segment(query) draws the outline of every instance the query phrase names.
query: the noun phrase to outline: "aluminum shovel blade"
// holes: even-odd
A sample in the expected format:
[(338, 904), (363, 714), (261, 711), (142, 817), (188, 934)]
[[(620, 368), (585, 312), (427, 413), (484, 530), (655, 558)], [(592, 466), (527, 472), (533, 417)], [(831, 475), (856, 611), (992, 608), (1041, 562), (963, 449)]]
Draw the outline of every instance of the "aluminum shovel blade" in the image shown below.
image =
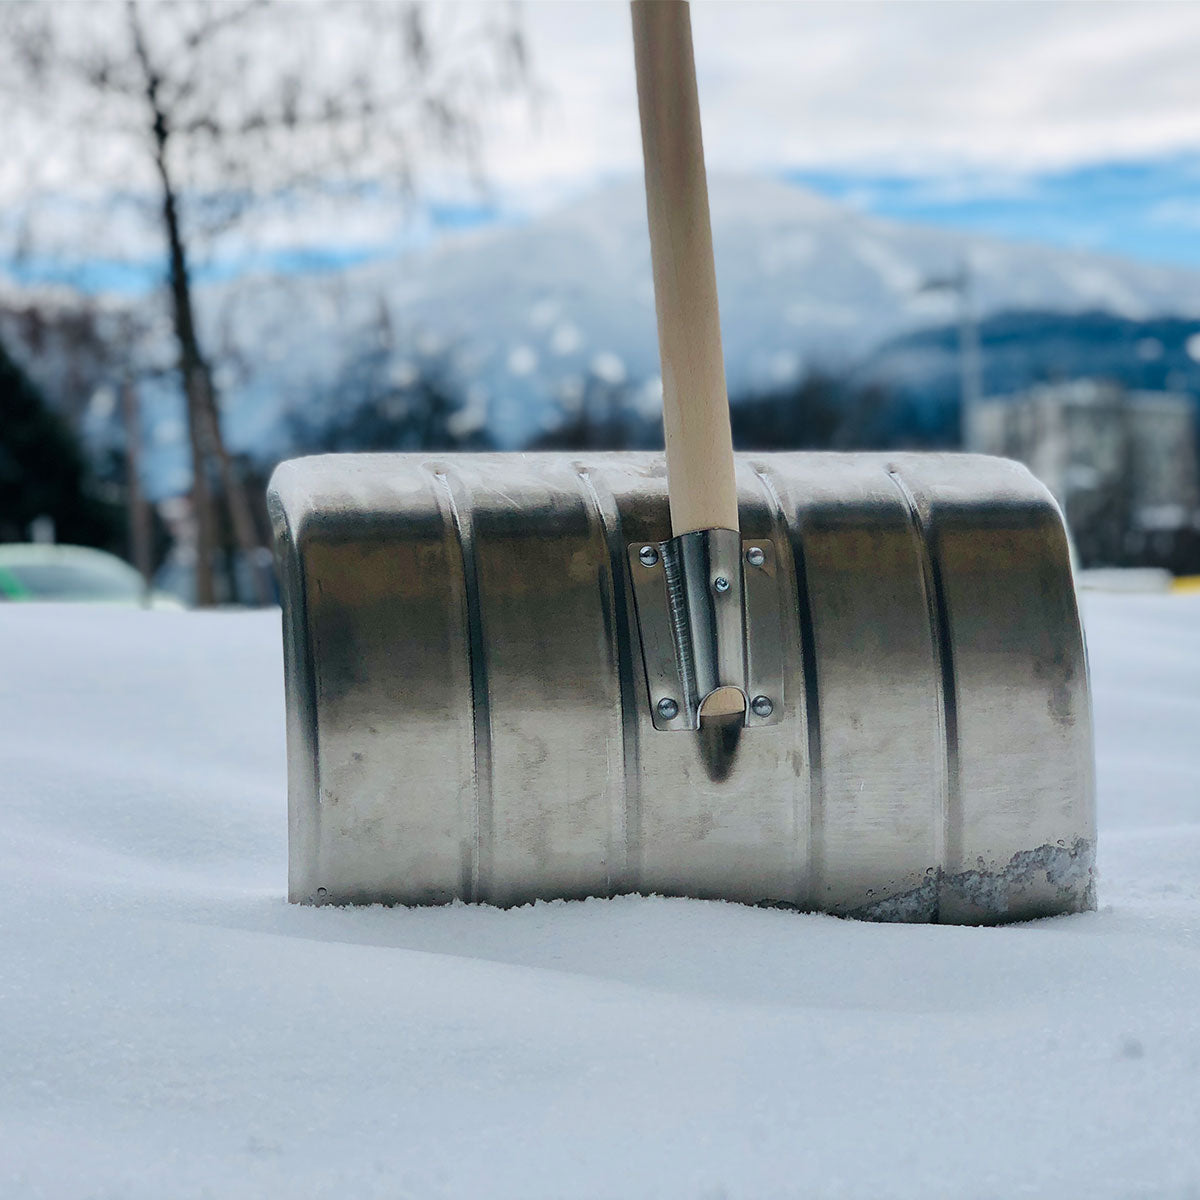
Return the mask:
[(645, 559), (671, 536), (662, 456), (630, 454), (342, 455), (293, 460), (278, 467), (269, 493), (283, 589), (289, 760), (290, 899), (303, 902), (421, 904), (459, 899), (509, 905), (539, 899), (645, 892), (779, 904), (883, 920), (993, 922), (1093, 908), (1094, 812), (1092, 735), (1085, 655), (1062, 517), (1048, 492), (1018, 463), (961, 454), (739, 454), (740, 574), (724, 568), (743, 613), (744, 657), (720, 660), (746, 692), (747, 717), (693, 730), (665, 705), (678, 669)]

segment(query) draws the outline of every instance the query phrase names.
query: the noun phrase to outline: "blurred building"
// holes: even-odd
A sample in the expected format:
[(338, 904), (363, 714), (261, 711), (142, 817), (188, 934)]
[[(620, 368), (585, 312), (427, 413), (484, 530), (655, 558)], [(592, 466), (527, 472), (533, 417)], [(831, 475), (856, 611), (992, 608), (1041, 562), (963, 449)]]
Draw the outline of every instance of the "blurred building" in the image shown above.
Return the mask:
[(1045, 483), (1061, 504), (1083, 565), (1157, 565), (1181, 572), (1200, 570), (1200, 474), (1197, 462), (1196, 404), (1192, 397), (1183, 393), (1130, 391), (1114, 384), (1090, 379), (1042, 385), (1011, 396), (990, 398), (976, 407), (971, 440), (980, 451), (1022, 460)]

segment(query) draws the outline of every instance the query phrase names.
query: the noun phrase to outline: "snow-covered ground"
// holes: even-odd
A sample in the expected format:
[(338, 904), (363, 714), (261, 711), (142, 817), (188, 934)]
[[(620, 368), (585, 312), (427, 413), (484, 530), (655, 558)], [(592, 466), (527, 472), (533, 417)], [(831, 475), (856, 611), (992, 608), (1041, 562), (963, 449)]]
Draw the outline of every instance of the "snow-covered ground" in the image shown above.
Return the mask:
[(1101, 824), (1100, 912), (1000, 929), (880, 926), (719, 904), (632, 898), (499, 911), (461, 906), (423, 911), (306, 909), (285, 904), (285, 780), (278, 616), (5, 608), (0, 627), (0, 1196), (61, 1198), (404, 1197), (1190, 1197), (1200, 1196), (1200, 596), (1087, 596), (1096, 705)]

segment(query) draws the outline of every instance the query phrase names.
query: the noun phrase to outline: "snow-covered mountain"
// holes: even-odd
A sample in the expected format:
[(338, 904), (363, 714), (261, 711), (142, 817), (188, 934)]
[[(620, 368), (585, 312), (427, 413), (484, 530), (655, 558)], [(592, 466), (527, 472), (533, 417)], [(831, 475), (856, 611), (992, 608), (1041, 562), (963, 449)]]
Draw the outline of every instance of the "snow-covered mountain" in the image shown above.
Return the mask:
[[(356, 403), (365, 373), (401, 385), (432, 360), (466, 399), (462, 428), (485, 426), (500, 445), (515, 446), (560, 420), (591, 384), (628, 385), (627, 400), (653, 413), (659, 403), (657, 347), (644, 197), (640, 178), (613, 182), (549, 214), (458, 233), (422, 250), (333, 273), (239, 278), (198, 288), (198, 305), (207, 345), (216, 363), (231, 443), (265, 460), (289, 451), (288, 414), (302, 412), (316, 423)], [(731, 396), (779, 387), (812, 365), (833, 369), (863, 364), (913, 393), (954, 390), (954, 345), (905, 345), (904, 336), (957, 320), (954, 296), (921, 290), (930, 279), (951, 277), (968, 263), (976, 309), (982, 318), (1002, 312), (1069, 314), (1105, 312), (1134, 323), (1167, 316), (1185, 319), (1158, 363), (1198, 367), (1184, 352), (1200, 323), (1200, 272), (882, 220), (825, 199), (801, 187), (768, 178), (714, 176), (710, 186), (724, 344)], [(149, 439), (146, 462), (151, 490), (163, 495), (187, 486), (185, 430), (176, 380), (168, 371), (144, 385), (143, 406)], [(169, 322), (160, 298), (146, 298), (152, 306), (143, 356), (162, 369), (175, 360)], [(1055, 371), (1093, 362), (1098, 332), (1093, 321)], [(27, 364), (53, 396), (59, 392), (52, 364), (27, 353)], [(1146, 335), (1132, 328), (1125, 350), (1106, 344), (1105, 370)]]
[[(211, 289), (206, 307), (253, 365), (230, 412), (243, 440), (258, 434), (300, 394), (328, 393), (345, 364), (366, 345), (387, 344), (401, 378), (414, 347), (446, 347), (475, 409), (507, 443), (528, 436), (578, 390), (587, 374), (642, 386), (645, 404), (656, 404), (657, 351), (644, 198), (639, 178), (612, 183), (537, 220), (473, 230), (400, 260), (370, 262), (335, 278), (287, 282), (285, 303), (249, 288)], [(716, 177), (710, 183), (723, 333), (731, 394), (775, 386), (813, 364), (835, 367), (857, 360), (888, 337), (956, 319), (956, 300), (947, 293), (921, 292), (923, 283), (968, 267), (979, 313), (1032, 309), (1065, 313), (1101, 310), (1137, 320), (1165, 314), (1200, 318), (1200, 272), (888, 221), (830, 202), (801, 187), (758, 177)]]

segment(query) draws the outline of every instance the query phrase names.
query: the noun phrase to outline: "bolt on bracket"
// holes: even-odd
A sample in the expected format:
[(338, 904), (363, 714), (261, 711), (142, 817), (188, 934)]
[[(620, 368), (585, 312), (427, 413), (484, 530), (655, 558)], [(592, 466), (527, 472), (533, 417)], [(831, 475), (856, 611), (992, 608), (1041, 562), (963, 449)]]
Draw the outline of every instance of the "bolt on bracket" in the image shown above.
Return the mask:
[(741, 691), (746, 701), (744, 725), (751, 728), (779, 723), (783, 715), (783, 676), (782, 596), (774, 545), (768, 538), (743, 540), (737, 530), (711, 529), (692, 532), (657, 543), (630, 543), (628, 554), (652, 722), (658, 731), (697, 730), (702, 701), (718, 688), (732, 686)]

